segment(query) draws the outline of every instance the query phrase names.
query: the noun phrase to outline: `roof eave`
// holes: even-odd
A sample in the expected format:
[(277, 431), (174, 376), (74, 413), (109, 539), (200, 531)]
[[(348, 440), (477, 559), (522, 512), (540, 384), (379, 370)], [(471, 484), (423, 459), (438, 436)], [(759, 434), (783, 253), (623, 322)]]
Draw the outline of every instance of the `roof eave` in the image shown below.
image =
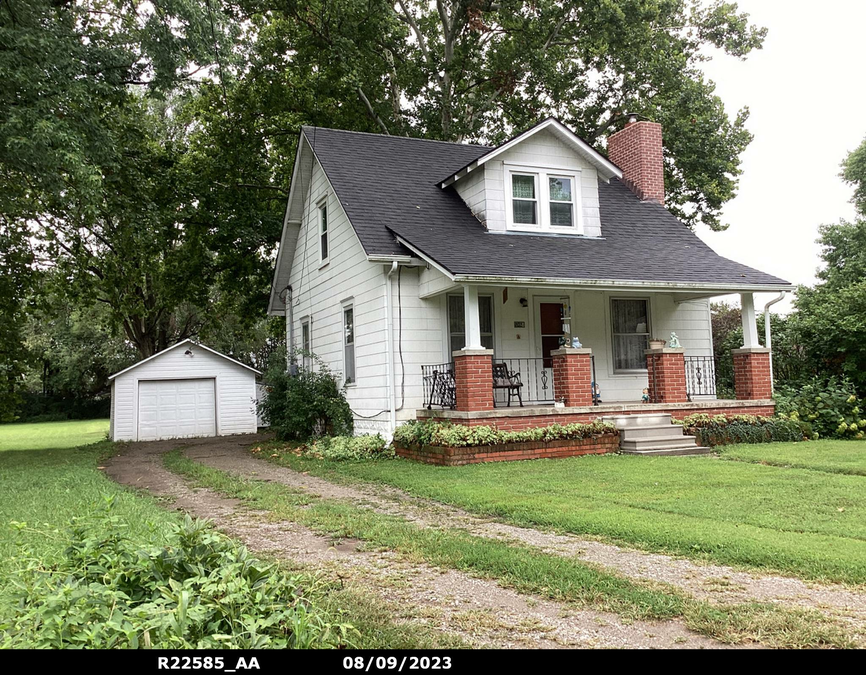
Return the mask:
[(607, 289), (662, 290), (673, 292), (682, 292), (705, 291), (721, 295), (730, 293), (794, 291), (796, 286), (786, 282), (774, 284), (736, 283), (672, 282), (660, 281), (588, 279), (545, 277), (496, 276), (461, 274), (455, 274), (450, 276), (455, 283), (471, 283), (495, 285), (521, 284), (554, 286), (585, 287), (603, 290)]
[(122, 375), (152, 360), (184, 345), (190, 343), (213, 354), (260, 375), (262, 372), (237, 360), (230, 357), (193, 340), (190, 338), (183, 340), (132, 365), (108, 377), (109, 381), (113, 380)]
[(444, 188), (454, 183), (497, 156), (521, 143), (539, 132), (552, 127), (569, 142), (573, 145), (579, 154), (596, 166), (601, 177), (608, 181), (611, 177), (622, 178), (622, 170), (580, 138), (576, 134), (554, 117), (550, 117), (493, 149), (488, 153), (471, 162), (441, 182), (440, 186)]

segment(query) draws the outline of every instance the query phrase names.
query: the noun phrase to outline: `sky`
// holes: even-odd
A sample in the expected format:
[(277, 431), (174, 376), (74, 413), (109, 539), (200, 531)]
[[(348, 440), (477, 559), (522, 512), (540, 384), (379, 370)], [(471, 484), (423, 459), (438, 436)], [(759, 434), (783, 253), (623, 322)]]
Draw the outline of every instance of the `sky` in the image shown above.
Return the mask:
[[(853, 218), (852, 189), (839, 178), (840, 162), (866, 138), (866, 85), (863, 74), (863, 30), (866, 25), (866, 3), (862, 0), (738, 0), (740, 10), (750, 13), (750, 20), (769, 29), (762, 51), (753, 52), (744, 62), (721, 53), (702, 66), (731, 117), (744, 105), (752, 111), (747, 126), (755, 137), (743, 155), (738, 193), (723, 209), (723, 220), (731, 227), (718, 234), (701, 227), (696, 234), (720, 254), (798, 284), (814, 284), (820, 248), (816, 243), (818, 225)], [(772, 311), (789, 312), (793, 293), (774, 307)], [(755, 303), (758, 310), (775, 294), (755, 294)]]

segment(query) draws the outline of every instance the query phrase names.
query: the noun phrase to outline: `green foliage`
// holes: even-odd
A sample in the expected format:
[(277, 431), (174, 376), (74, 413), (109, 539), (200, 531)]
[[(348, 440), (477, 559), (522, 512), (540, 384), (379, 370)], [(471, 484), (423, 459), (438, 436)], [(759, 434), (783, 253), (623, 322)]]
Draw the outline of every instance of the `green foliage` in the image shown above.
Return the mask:
[(427, 420), (429, 421), (410, 421), (398, 427), (394, 434), (394, 442), (406, 446), (434, 446), (467, 447), (528, 442), (544, 442), (567, 439), (584, 439), (617, 432), (614, 425), (598, 421), (586, 424), (574, 423), (563, 425), (558, 424), (515, 431), (502, 431), (492, 426), (482, 425), (476, 426), (454, 425)]
[[(721, 229), (720, 207), (735, 194), (741, 154), (751, 140), (745, 108), (731, 118), (700, 69), (706, 47), (714, 46), (739, 59), (760, 48), (767, 30), (751, 24), (734, 3), (685, 0), (590, 0), (575, 2), (510, 0), (479, 6), (451, 0), (435, 4), (413, 0), (395, 3), (361, 0), (299, 2), (245, 0), (240, 4), (255, 16), (258, 40), (245, 47), (251, 73), (241, 81), (246, 97), (276, 108), (274, 114), (298, 124), (292, 113), (334, 127), (449, 140), (474, 140), (497, 143), (549, 115), (556, 115), (594, 145), (625, 122), (624, 111), (635, 111), (663, 124), (665, 131), (667, 205), (689, 224)], [(249, 130), (263, 124), (250, 115)]]
[(126, 537), (123, 519), (108, 514), (72, 522), (69, 547), (60, 563), (50, 570), (25, 552), (19, 567), (12, 572), (12, 590), (0, 608), (0, 643), (1, 647), (72, 648), (287, 648), (342, 647), (351, 644), (353, 629), (347, 625), (330, 623), (324, 613), (316, 607), (317, 589), (307, 587), (308, 579), (286, 573), (253, 557), (247, 550), (214, 531), (208, 523), (187, 518), (182, 525), (171, 524), (165, 547), (144, 546)]
[(394, 451), (380, 434), (373, 435), (323, 437), (301, 447), (299, 451), (302, 456), (333, 461), (349, 461), (381, 459), (394, 457)]
[(809, 383), (795, 387), (780, 388), (775, 395), (779, 415), (787, 419), (805, 422), (811, 425), (815, 437), (832, 438), (848, 438), (861, 439), (866, 437), (866, 415), (861, 408), (862, 400), (857, 394), (851, 382), (834, 378), (826, 380), (816, 378)]
[(846, 182), (853, 186), (855, 190), (852, 200), (859, 214), (866, 216), (866, 138), (860, 145), (860, 146), (848, 155), (842, 164), (842, 171), (841, 176)]
[(735, 415), (729, 416), (721, 415), (695, 414), (682, 419), (684, 433), (696, 436), (700, 444), (708, 447), (738, 443), (761, 443), (801, 441), (811, 437), (812, 433), (809, 425), (798, 420), (781, 417), (763, 417), (748, 415)]
[(339, 386), (337, 379), (324, 363), (319, 362), (317, 368), (300, 368), (296, 376), (289, 375), (281, 368), (273, 368), (268, 372), (266, 380), (267, 394), (259, 404), (262, 415), (280, 440), (304, 441), (323, 436), (348, 436), (352, 434), (354, 426), (353, 414), (345, 396), (345, 390)]
[[(848, 378), (860, 393), (866, 392), (866, 282), (862, 279), (847, 285), (841, 279), (818, 284), (813, 288), (798, 287), (796, 301), (797, 313), (793, 318), (805, 349), (820, 374)], [(866, 235), (866, 221), (858, 221), (856, 228)], [(840, 228), (848, 227), (843, 224), (835, 227)]]
[(842, 177), (855, 189), (852, 201), (857, 209), (857, 216), (853, 222), (841, 221), (835, 224), (820, 226), (818, 243), (822, 246), (821, 256), (825, 264), (817, 273), (820, 282), (813, 287), (801, 287), (797, 289), (795, 304), (797, 311), (791, 318), (804, 348), (818, 374), (848, 378), (862, 396), (866, 391), (866, 272), (866, 140), (842, 164)]

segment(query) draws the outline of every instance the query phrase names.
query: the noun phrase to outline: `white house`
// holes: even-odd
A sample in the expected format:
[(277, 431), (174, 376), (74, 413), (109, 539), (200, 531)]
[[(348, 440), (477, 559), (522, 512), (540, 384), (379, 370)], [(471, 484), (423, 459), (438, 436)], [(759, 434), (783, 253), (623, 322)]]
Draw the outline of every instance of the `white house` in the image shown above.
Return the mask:
[(256, 377), (258, 371), (192, 340), (184, 340), (111, 376), (110, 438), (116, 441), (137, 441), (253, 433), (257, 432)]
[[(313, 352), (343, 378), (359, 432), (385, 432), (431, 408), (454, 408), (454, 357), (482, 351), (493, 363), (494, 404), (499, 411), (509, 397), (501, 377), (517, 382), (523, 405), (551, 411), (559, 397), (554, 394), (552, 352), (576, 339), (591, 351), (596, 405), (640, 406), (645, 388), (652, 389), (652, 402), (725, 407), (715, 398), (710, 298), (739, 292), (743, 303), (746, 367), (762, 357), (755, 322), (753, 292), (792, 290), (790, 283), (717, 255), (664, 207), (661, 127), (654, 123), (633, 121), (609, 139), (606, 158), (552, 117), (496, 148), (310, 127), (301, 131), (268, 312), (286, 316), (289, 347)], [(658, 351), (659, 359), (671, 352), (684, 368), (687, 392), (666, 394), (659, 378), (666, 372), (647, 351), (650, 338), (668, 339), (675, 332), (683, 349)], [(744, 398), (767, 400), (765, 390), (743, 375)], [(529, 415), (519, 404), (514, 396), (508, 414)]]

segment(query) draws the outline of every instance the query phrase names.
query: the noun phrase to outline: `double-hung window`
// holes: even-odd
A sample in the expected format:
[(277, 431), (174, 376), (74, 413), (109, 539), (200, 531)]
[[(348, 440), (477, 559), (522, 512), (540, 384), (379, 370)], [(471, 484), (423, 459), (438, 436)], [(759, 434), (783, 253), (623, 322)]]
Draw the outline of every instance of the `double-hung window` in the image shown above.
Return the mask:
[(310, 371), (312, 367), (311, 331), (309, 318), (301, 321), (301, 335), (302, 357), (302, 365), (305, 371)]
[[(461, 350), (465, 345), (465, 330), (464, 295), (448, 295), (448, 316), (450, 352)], [(489, 295), (478, 295), (481, 343), (485, 349), (494, 349), (493, 326), (493, 297)]]
[(513, 166), (505, 164), (506, 188), (508, 192), (507, 223), (509, 230), (524, 231), (546, 231), (560, 233), (582, 234), (582, 227), (579, 198), (579, 172), (575, 172), (520, 166)]
[(626, 371), (645, 370), (647, 367), (645, 351), (648, 347), (649, 333), (649, 301), (645, 299), (611, 299), (611, 311), (614, 371)]
[(574, 181), (573, 177), (548, 175), (548, 186), (550, 223), (550, 227), (574, 227)]
[(538, 225), (537, 192), (537, 174), (515, 173), (511, 174), (512, 205), (513, 213), (513, 222), (518, 225)]
[(324, 202), (318, 206), (319, 218), (319, 234), (320, 256), (320, 260), (323, 264), (328, 261), (329, 251), (328, 215), (327, 203)]
[(356, 382), (355, 363), (355, 341), (354, 310), (352, 305), (347, 305), (343, 307), (343, 325), (344, 347), (344, 383), (349, 384)]

